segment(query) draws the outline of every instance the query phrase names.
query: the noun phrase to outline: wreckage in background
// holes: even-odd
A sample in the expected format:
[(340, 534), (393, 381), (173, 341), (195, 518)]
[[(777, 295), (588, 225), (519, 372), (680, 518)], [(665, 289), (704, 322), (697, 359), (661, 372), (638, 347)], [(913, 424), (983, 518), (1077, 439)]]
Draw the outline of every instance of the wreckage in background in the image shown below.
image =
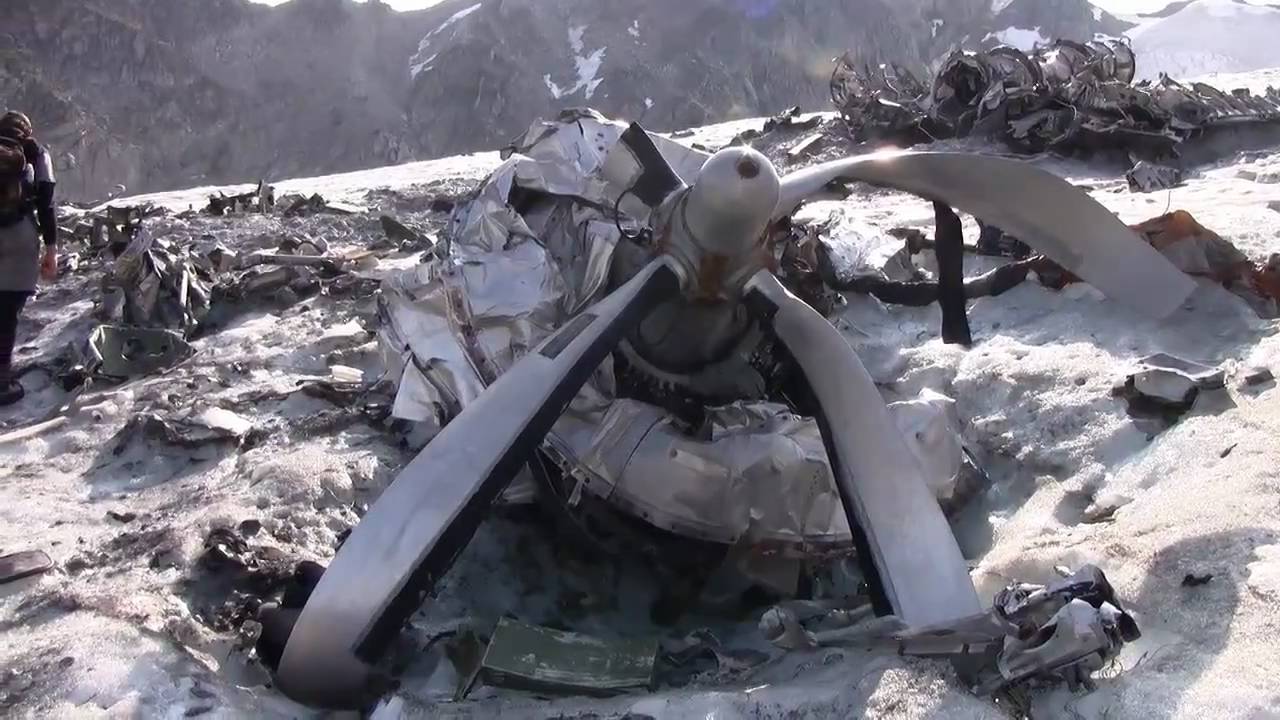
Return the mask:
[(975, 136), (997, 138), (1020, 152), (1096, 153), (1118, 152), (1138, 163), (1130, 183), (1144, 190), (1176, 184), (1179, 158), (1198, 163), (1223, 150), (1216, 145), (1217, 135), (1262, 130), (1270, 144), (1280, 139), (1280, 93), (1270, 87), (1262, 97), (1243, 89), (1226, 93), (1202, 82), (1180, 83), (1162, 74), (1158, 81), (1132, 84), (1139, 59), (1124, 41), (1111, 40), (1082, 43), (1059, 39), (1028, 54), (1004, 45), (985, 52), (957, 51), (946, 59), (930, 82), (922, 82), (907, 69), (891, 64), (875, 67), (860, 65), (847, 54), (838, 60), (831, 78), (831, 97), (855, 139), (889, 141), (907, 145), (939, 139)]
[[(784, 596), (795, 595), (801, 566), (856, 552), (876, 611), (934, 637), (952, 635), (952, 623), (986, 622), (983, 642), (999, 646), (1016, 621), (995, 628), (985, 620), (961, 553), (936, 500), (953, 497), (966, 460), (943, 399), (928, 396), (892, 411), (841, 333), (823, 316), (839, 304), (819, 274), (813, 248), (796, 241), (789, 217), (803, 204), (861, 180), (936, 199), (939, 245), (960, 253), (959, 221), (951, 205), (998, 223), (1119, 302), (1164, 318), (1186, 300), (1193, 283), (1081, 190), (1030, 165), (1002, 158), (943, 153), (873, 155), (830, 162), (779, 178), (767, 157), (746, 147), (708, 155), (585, 111), (573, 111), (553, 122), (536, 123), (454, 217), (448, 244), (432, 259), (386, 283), (382, 310), (388, 367), (401, 369), (393, 414), (422, 423), (434, 437), (365, 515), (303, 601), (264, 614), (260, 653), (277, 661), (279, 687), (299, 700), (328, 707), (362, 707), (381, 684), (377, 661), (482, 523), (489, 506), (527, 468), (561, 511), (591, 535), (635, 526), (694, 547), (707, 543), (743, 560), (740, 570)], [(1035, 617), (1038, 634), (1021, 640), (1046, 650), (996, 674), (1008, 681), (1114, 655), (1124, 637), (1115, 605), (1064, 599)], [(951, 296), (964, 277), (947, 277), (939, 292)]]

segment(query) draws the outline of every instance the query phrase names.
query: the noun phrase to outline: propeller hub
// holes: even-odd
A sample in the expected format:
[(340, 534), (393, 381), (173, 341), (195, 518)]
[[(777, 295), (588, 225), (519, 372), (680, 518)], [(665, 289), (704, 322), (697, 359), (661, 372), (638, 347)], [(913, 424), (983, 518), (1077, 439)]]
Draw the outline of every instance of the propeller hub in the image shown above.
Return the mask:
[(697, 299), (734, 299), (739, 295), (743, 284), (764, 265), (763, 247), (767, 230), (780, 196), (780, 181), (773, 163), (760, 152), (748, 147), (733, 147), (719, 151), (706, 162), (692, 187), (673, 196), (668, 203), (667, 219), (661, 236), (665, 250), (677, 260), (686, 272), (686, 293)]

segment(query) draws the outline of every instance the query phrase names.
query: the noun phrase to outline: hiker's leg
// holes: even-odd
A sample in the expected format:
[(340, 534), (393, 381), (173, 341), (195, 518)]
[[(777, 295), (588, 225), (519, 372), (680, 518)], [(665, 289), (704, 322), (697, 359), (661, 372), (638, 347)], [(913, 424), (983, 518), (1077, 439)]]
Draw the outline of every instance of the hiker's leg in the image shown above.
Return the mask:
[(12, 356), (17, 337), (17, 331), (18, 319), (30, 293), (18, 291), (0, 291), (0, 392), (8, 389), (12, 381)]

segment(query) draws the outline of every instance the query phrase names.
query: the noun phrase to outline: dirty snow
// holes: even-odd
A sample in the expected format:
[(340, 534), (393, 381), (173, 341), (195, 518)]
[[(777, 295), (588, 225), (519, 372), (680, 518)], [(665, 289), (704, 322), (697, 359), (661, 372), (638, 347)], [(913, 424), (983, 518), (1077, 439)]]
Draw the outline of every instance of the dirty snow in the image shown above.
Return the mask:
[[(1267, 719), (1280, 713), (1280, 645), (1273, 640), (1280, 613), (1280, 482), (1277, 478), (1280, 394), (1275, 382), (1245, 388), (1239, 378), (1260, 367), (1280, 374), (1280, 325), (1257, 319), (1239, 300), (1206, 282), (1176, 315), (1158, 323), (1130, 314), (1083, 284), (1058, 293), (1031, 283), (969, 306), (977, 346), (967, 350), (940, 343), (938, 309), (889, 307), (857, 296), (837, 321), (891, 400), (929, 389), (951, 396), (996, 485), (956, 526), (984, 598), (1009, 578), (1043, 582), (1057, 565), (1099, 564), (1136, 614), (1144, 633), (1091, 693), (1051, 689), (1024, 698), (1034, 717)], [(286, 718), (319, 716), (282, 698), (231, 635), (209, 629), (202, 607), (212, 599), (195, 562), (209, 526), (259, 520), (265, 541), (301, 558), (329, 558), (338, 533), (357, 519), (351, 503), (370, 503), (409, 456), (363, 423), (304, 430), (336, 409), (321, 400), (288, 394), (298, 380), (327, 374), (335, 364), (378, 373), (378, 359), (352, 328), (353, 307), (321, 298), (302, 307), (256, 311), (197, 345), (198, 356), (168, 374), (86, 391), (63, 411), (69, 396), (38, 373), (27, 374), (28, 399), (0, 415), (0, 553), (44, 548), (59, 566), (43, 576), (0, 587), (0, 715), (23, 718), (141, 717)], [(658, 718), (1009, 717), (1008, 711), (962, 691), (945, 665), (829, 649), (788, 655), (730, 683), (603, 700), (546, 700), (479, 687), (466, 703), (447, 703), (455, 678), (439, 650), (423, 654), (377, 718), (620, 717), (629, 711)], [(486, 524), (413, 626), (426, 635), (510, 613), (533, 622), (554, 618), (557, 598), (568, 591), (612, 598), (612, 605), (577, 629), (600, 633), (659, 633), (646, 619), (649, 587), (644, 567), (587, 567), (526, 525), (501, 515)], [(1280, 168), (1280, 150), (1210, 167), (1171, 192), (1131, 194), (1118, 174), (1067, 161), (1037, 161), (1081, 185), (1128, 223), (1182, 207), (1256, 259), (1280, 250), (1280, 185), (1247, 180)], [(272, 431), (261, 446), (244, 451), (156, 448), (135, 437), (116, 455), (113, 437), (140, 408), (199, 399), (230, 402), (253, 391), (283, 391), (285, 399), (250, 402), (237, 412)], [(1170, 430), (1148, 438), (1110, 393), (1137, 359), (1155, 351), (1228, 366), (1228, 384)], [(383, 190), (411, 200), (476, 182), (498, 162), (495, 152), (281, 183), (277, 192), (305, 192), (375, 207)], [(51, 356), (85, 330), (98, 286), (81, 270), (34, 298), (20, 330), (18, 365)], [(375, 214), (291, 225), (260, 217), (214, 219), (195, 229), (235, 248), (257, 248), (290, 231), (325, 236), (337, 249), (362, 248), (380, 236)], [(908, 196), (863, 188), (846, 202), (813, 204), (804, 216), (880, 227), (931, 225), (931, 206)], [(177, 209), (201, 205), (209, 187), (139, 198)], [(682, 141), (721, 144), (757, 120), (705, 128)], [(754, 627), (720, 637), (732, 646), (757, 642)], [(1096, 506), (1117, 507), (1107, 522), (1084, 522)], [(136, 512), (140, 518), (124, 525), (106, 517), (107, 510)], [(1191, 573), (1213, 576), (1203, 587), (1181, 586)], [(990, 260), (968, 258), (969, 274), (988, 268)], [(382, 264), (412, 265), (413, 258), (388, 258)]]
[(995, 33), (988, 34), (984, 40), (994, 39), (1003, 44), (1011, 46), (1026, 52), (1033, 50), (1038, 45), (1048, 44), (1049, 40), (1040, 33), (1040, 28), (1029, 29), (1010, 27)]

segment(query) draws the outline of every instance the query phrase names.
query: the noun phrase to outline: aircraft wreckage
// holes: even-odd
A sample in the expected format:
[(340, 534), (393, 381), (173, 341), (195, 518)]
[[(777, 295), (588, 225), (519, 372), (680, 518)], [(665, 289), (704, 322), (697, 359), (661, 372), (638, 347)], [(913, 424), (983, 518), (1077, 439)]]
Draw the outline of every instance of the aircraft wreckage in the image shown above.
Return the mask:
[[(795, 565), (857, 555), (875, 614), (896, 621), (879, 639), (908, 654), (964, 659), (962, 677), (984, 692), (1027, 677), (1084, 680), (1139, 632), (1100, 571), (1089, 566), (1051, 586), (1011, 585), (985, 612), (943, 509), (971, 464), (955, 432), (946, 432), (946, 404), (925, 399), (889, 407), (848, 342), (825, 315), (838, 302), (790, 231), (790, 216), (807, 201), (845, 194), (854, 181), (902, 190), (936, 201), (940, 237), (960, 242), (955, 208), (1004, 228), (1114, 300), (1157, 319), (1172, 313), (1193, 290), (1193, 282), (1083, 191), (1029, 164), (1006, 158), (949, 153), (888, 153), (832, 161), (779, 177), (769, 159), (749, 147), (730, 147), (710, 155), (582, 109), (533, 126), (505, 155), (505, 160), (454, 213), (448, 236), (423, 263), (385, 283), (380, 303), (388, 367), (400, 368), (394, 414), (427, 427), (434, 436), (373, 505), (308, 591), (264, 612), (259, 654), (275, 667), (279, 688), (298, 701), (329, 708), (363, 708), (386, 687), (383, 659), (396, 636), (461, 553), (498, 497), (531, 480), (576, 519), (608, 514), (607, 528), (652, 534), (687, 545), (748, 546)], [(841, 634), (807, 632), (791, 612), (765, 616), (762, 627), (779, 648), (839, 642)]]
[(903, 145), (968, 136), (993, 138), (1020, 152), (1097, 153), (1116, 152), (1139, 164), (1130, 180), (1146, 189), (1168, 185), (1178, 162), (1200, 163), (1253, 144), (1273, 145), (1280, 140), (1280, 92), (1270, 87), (1261, 97), (1243, 89), (1226, 92), (1201, 82), (1180, 83), (1163, 74), (1155, 81), (1133, 82), (1138, 59), (1125, 41), (1097, 40), (1085, 43), (1059, 39), (1027, 53), (1005, 45), (984, 52), (956, 51), (946, 58), (930, 81), (923, 82), (907, 69), (892, 63), (874, 67), (856, 62), (849, 54), (838, 59), (830, 81), (832, 102), (855, 139), (888, 141)]

